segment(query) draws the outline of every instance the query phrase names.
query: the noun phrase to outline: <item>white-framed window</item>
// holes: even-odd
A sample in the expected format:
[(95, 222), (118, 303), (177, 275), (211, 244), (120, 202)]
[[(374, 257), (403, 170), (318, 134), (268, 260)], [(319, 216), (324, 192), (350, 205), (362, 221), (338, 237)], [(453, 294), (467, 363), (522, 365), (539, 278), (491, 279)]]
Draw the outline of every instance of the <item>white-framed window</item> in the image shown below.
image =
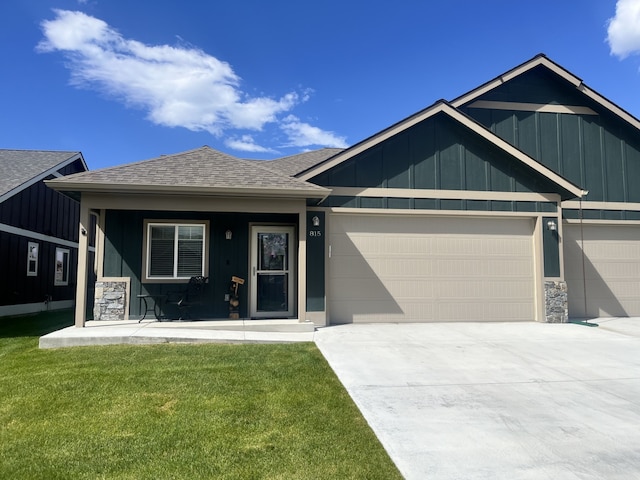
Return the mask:
[(55, 260), (55, 270), (54, 285), (59, 286), (63, 286), (68, 285), (69, 279), (69, 264), (70, 250), (65, 248), (56, 247)]
[(146, 225), (145, 280), (151, 281), (158, 280), (175, 280), (188, 279), (193, 276), (207, 276), (206, 267), (207, 223), (189, 222), (180, 223), (162, 222), (148, 222)]
[(36, 242), (28, 242), (27, 257), (27, 276), (37, 276), (38, 272), (39, 244)]

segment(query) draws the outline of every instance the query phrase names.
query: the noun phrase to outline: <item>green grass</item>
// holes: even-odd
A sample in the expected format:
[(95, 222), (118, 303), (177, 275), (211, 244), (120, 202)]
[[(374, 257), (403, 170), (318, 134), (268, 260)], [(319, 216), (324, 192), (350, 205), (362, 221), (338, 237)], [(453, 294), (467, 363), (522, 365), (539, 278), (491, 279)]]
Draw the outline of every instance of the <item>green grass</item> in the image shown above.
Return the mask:
[(23, 479), (334, 479), (390, 479), (402, 477), (314, 344), (249, 345), (226, 345), (222, 344), (84, 347), (50, 350), (38, 350), (38, 336), (72, 322), (70, 312), (0, 319), (0, 478)]

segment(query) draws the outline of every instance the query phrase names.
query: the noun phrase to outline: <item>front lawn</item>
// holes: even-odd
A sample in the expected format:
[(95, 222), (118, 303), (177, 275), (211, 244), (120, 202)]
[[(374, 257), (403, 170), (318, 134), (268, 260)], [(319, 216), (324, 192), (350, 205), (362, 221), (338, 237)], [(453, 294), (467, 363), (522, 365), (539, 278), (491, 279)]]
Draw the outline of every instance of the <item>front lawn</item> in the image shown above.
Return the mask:
[(402, 478), (314, 343), (273, 345), (170, 344), (146, 346), (81, 347), (52, 350), (38, 350), (38, 336), (71, 321), (70, 312), (0, 320), (0, 478), (23, 479), (259, 479), (385, 479)]

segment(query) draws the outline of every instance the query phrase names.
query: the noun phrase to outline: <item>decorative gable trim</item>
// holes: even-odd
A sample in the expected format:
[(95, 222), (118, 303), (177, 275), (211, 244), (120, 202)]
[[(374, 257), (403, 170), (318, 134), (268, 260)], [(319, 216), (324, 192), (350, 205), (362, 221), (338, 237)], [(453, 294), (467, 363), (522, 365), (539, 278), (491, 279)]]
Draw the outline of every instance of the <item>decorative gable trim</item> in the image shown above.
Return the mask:
[(598, 115), (598, 113), (587, 107), (581, 106), (550, 104), (525, 103), (515, 102), (489, 101), (479, 100), (467, 105), (468, 108), (501, 110), (518, 111), (535, 112), (556, 113), (567, 114)]
[(512, 79), (539, 66), (543, 66), (561, 78), (568, 82), (587, 97), (631, 125), (635, 128), (640, 129), (640, 121), (629, 113), (584, 84), (581, 79), (554, 62), (548, 58), (544, 54), (540, 54), (532, 59), (484, 84), (477, 88), (451, 101), (453, 107), (458, 108), (466, 105), (490, 91), (498, 87)]
[(439, 113), (443, 113), (493, 144), (551, 181), (575, 197), (581, 197), (586, 193), (582, 189), (538, 162), (534, 159), (496, 135), (475, 120), (459, 111), (442, 99), (435, 104), (348, 149), (325, 162), (302, 173), (298, 178), (307, 181), (316, 176), (381, 143), (390, 138), (429, 118)]

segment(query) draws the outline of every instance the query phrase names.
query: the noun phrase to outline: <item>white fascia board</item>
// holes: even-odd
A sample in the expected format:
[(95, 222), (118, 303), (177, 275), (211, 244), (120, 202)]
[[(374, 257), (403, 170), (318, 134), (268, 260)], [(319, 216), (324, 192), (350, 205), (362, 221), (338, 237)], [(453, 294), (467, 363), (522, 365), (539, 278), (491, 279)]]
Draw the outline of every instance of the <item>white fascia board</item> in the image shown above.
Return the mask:
[(578, 187), (530, 157), (523, 152), (502, 139), (471, 118), (463, 114), (444, 101), (440, 101), (432, 106), (362, 142), (339, 154), (330, 161), (306, 172), (300, 179), (307, 180), (343, 162), (426, 119), (438, 113), (442, 112), (492, 143), (509, 154), (577, 197), (584, 196), (584, 191)]
[(604, 97), (583, 83), (582, 79), (572, 74), (554, 62), (543, 56), (539, 56), (525, 63), (487, 83), (451, 101), (451, 105), (458, 108), (470, 102), (491, 90), (539, 65), (543, 65), (556, 74), (571, 84), (579, 91), (598, 104), (602, 106), (634, 127), (640, 130), (640, 120)]
[(332, 157), (330, 161), (311, 168), (297, 178), (306, 181), (363, 152), (388, 139), (418, 123), (442, 111), (445, 102), (441, 100), (433, 105), (394, 125), (345, 150), (337, 155)]
[(59, 181), (53, 180), (44, 182), (51, 188), (58, 191), (74, 191), (92, 193), (116, 194), (120, 193), (137, 194), (149, 194), (195, 196), (210, 196), (248, 198), (325, 198), (331, 193), (330, 189), (318, 186), (310, 189), (278, 188), (208, 187), (171, 185), (162, 186), (156, 185), (132, 184), (131, 185), (95, 183), (72, 182), (63, 180)]
[(576, 87), (582, 86), (582, 80), (569, 72), (554, 62), (543, 56), (537, 56), (531, 60), (503, 74), (473, 90), (451, 101), (451, 105), (457, 108), (475, 99), (496, 88), (510, 80), (540, 65), (543, 65)]
[(581, 92), (591, 99), (598, 103), (611, 112), (624, 120), (635, 128), (640, 130), (640, 121), (635, 117), (623, 109), (599, 94), (590, 88), (583, 84), (578, 87)]

